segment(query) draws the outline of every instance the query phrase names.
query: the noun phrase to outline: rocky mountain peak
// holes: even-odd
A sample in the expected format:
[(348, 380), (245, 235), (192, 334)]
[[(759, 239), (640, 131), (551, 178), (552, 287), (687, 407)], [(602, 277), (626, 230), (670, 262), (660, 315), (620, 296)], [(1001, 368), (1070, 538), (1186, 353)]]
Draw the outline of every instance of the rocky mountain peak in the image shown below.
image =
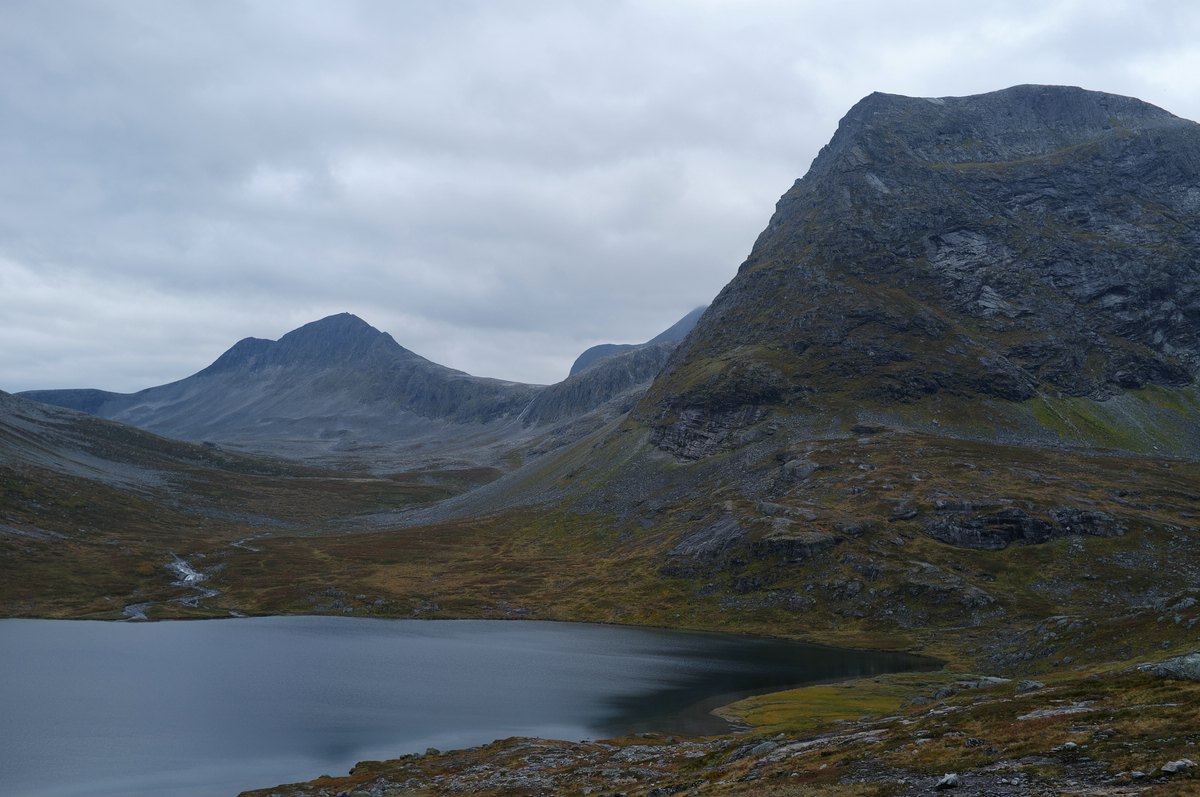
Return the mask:
[(340, 313), (304, 325), (282, 336), (278, 342), (280, 354), (308, 360), (331, 360), (345, 358), (358, 358), (377, 348), (402, 349), (390, 336), (350, 313)]
[(321, 367), (338, 365), (384, 354), (409, 359), (421, 359), (402, 347), (390, 336), (350, 313), (340, 313), (304, 325), (285, 334), (277, 341), (250, 337), (239, 341), (200, 374), (212, 374), (235, 370), (253, 370), (270, 365), (287, 365), (298, 364)]
[(1200, 126), (1136, 99), (1069, 87), (1021, 86), (972, 97), (914, 98), (875, 93), (853, 107), (808, 173), (784, 195), (746, 262), (672, 358), (640, 409), (667, 426), (705, 424), (713, 412), (757, 420), (771, 406), (841, 423), (858, 416), (887, 417), (911, 425), (931, 424), (940, 412), (977, 435), (984, 426), (1026, 439), (1047, 431), (1070, 441), (1129, 423), (1128, 410), (1152, 439), (1180, 445), (1171, 414), (1143, 388), (1184, 389), (1200, 371)]
[(1134, 131), (1175, 124), (1192, 124), (1139, 99), (1065, 86), (1022, 85), (986, 94), (961, 97), (918, 98), (875, 92), (857, 103), (842, 120), (830, 144), (824, 148), (813, 165), (814, 173), (839, 166), (852, 168), (877, 158), (885, 162), (904, 157), (936, 163), (985, 163), (1043, 156), (1103, 136), (1122, 136)]

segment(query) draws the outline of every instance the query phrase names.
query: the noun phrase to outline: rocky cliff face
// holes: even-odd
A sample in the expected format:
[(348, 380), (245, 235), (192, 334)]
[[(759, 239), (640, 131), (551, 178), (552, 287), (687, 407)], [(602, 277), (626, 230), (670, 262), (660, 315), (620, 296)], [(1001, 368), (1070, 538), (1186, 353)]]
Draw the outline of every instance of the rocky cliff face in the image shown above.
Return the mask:
[(845, 430), (863, 418), (903, 426), (937, 425), (944, 432), (1106, 444), (1103, 426), (1121, 421), (1144, 427), (1145, 434), (1112, 442), (1113, 447), (1149, 447), (1185, 437), (1195, 445), (1193, 382), (1200, 368), (1200, 126), (1135, 99), (1066, 87), (1022, 86), (974, 97), (924, 99), (874, 93), (853, 107), (805, 176), (786, 193), (746, 261), (675, 355), (638, 410), (663, 446), (681, 454), (700, 437), (718, 442), (771, 409)]

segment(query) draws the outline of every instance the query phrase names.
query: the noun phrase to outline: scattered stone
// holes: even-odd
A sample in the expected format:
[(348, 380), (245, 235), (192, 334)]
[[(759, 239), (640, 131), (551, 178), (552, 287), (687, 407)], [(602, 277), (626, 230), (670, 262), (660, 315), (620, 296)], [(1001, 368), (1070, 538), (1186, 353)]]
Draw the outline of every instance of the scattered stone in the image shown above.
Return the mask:
[(759, 501), (756, 507), (759, 512), (765, 515), (772, 517), (781, 515), (811, 522), (817, 519), (818, 515), (813, 510), (802, 507), (789, 506), (767, 501)]
[(1194, 762), (1187, 758), (1168, 762), (1162, 766), (1162, 771), (1169, 774), (1174, 774), (1196, 766)]
[(1002, 685), (1011, 683), (1011, 679), (997, 676), (983, 676), (976, 679), (959, 681), (955, 683), (959, 688), (966, 689), (976, 689)]
[(768, 740), (758, 744), (749, 750), (748, 755), (754, 757), (761, 757), (773, 751), (779, 746), (777, 742), (771, 741)]
[(788, 462), (783, 465), (783, 469), (784, 473), (799, 481), (805, 480), (811, 476), (819, 469), (819, 465), (810, 461), (802, 459), (796, 459)]
[(1039, 690), (1045, 688), (1045, 684), (1039, 681), (1033, 680), (1022, 680), (1017, 685), (1016, 689), (1017, 693), (1022, 693)]
[(956, 788), (960, 786), (960, 779), (957, 773), (946, 773), (934, 786), (934, 790), (944, 790), (952, 788)]

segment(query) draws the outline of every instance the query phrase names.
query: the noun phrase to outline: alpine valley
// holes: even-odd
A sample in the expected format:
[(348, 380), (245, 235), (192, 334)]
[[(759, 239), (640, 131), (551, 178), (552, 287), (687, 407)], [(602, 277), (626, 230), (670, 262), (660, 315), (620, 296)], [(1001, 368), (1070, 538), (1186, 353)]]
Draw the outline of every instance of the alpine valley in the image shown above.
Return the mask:
[(292, 614), (569, 620), (761, 634), (841, 646), (915, 652), (946, 661), (943, 670), (882, 676), (746, 698), (719, 710), (745, 730), (700, 740), (647, 734), (589, 743), (509, 738), (478, 748), (359, 764), (350, 774), (261, 790), (254, 795), (918, 795), (940, 788), (967, 795), (1189, 794), (1200, 785), (1200, 521), (1200, 126), (1135, 99), (1069, 87), (1020, 86), (972, 97), (916, 98), (874, 93), (851, 108), (806, 175), (785, 193), (746, 261), (713, 302), (642, 345), (602, 345), (583, 353), (564, 382), (544, 387), (474, 377), (425, 360), (351, 314), (317, 320), (274, 341), (246, 338), (193, 377), (126, 395), (86, 389), (0, 394), (0, 611), (5, 617), (186, 618)]

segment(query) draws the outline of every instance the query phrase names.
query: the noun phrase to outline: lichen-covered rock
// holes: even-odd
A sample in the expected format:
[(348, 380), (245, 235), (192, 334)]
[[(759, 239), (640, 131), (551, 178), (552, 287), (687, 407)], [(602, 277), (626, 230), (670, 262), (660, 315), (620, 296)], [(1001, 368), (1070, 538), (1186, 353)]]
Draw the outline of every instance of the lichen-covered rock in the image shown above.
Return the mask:
[(819, 465), (808, 460), (804, 459), (795, 459), (787, 462), (783, 465), (782, 470), (786, 476), (797, 481), (803, 481), (809, 478), (819, 469)]
[(1141, 665), (1139, 669), (1150, 672), (1161, 677), (1181, 680), (1200, 681), (1200, 650), (1192, 653), (1158, 662)]

